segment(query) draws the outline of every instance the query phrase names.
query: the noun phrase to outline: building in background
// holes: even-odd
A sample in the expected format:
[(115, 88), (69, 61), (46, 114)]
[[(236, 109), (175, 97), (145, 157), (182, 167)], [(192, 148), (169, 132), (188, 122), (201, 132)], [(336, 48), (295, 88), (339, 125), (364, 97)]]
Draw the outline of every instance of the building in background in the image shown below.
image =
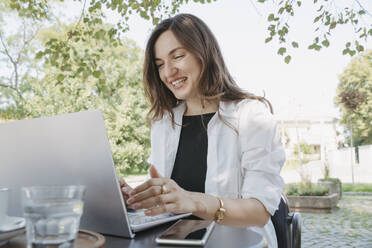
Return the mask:
[(336, 150), (341, 147), (343, 147), (344, 139), (342, 127), (338, 125), (338, 121), (335, 117), (331, 116), (291, 115), (293, 116), (285, 115), (279, 115), (276, 117), (278, 122), (283, 144), (284, 144), (288, 160), (294, 160), (299, 158), (298, 154), (298, 150), (301, 149), (301, 158), (304, 162), (311, 160), (325, 160), (325, 154), (331, 151)]

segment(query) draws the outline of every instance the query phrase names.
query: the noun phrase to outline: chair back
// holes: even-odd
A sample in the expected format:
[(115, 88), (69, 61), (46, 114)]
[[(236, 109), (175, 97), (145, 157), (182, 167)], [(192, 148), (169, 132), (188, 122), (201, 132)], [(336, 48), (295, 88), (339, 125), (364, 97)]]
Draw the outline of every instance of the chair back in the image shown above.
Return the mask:
[(291, 239), (291, 227), (289, 219), (288, 220), (289, 214), (289, 208), (286, 201), (286, 197), (282, 196), (278, 209), (271, 218), (273, 224), (275, 229), (278, 244), (278, 248), (290, 248), (292, 244)]

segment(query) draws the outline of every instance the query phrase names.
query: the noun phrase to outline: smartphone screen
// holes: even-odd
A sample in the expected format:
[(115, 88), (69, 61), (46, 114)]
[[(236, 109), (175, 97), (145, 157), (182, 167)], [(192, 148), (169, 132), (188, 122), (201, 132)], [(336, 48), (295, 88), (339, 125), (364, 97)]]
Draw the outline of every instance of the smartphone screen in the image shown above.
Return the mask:
[(200, 220), (179, 220), (156, 239), (156, 242), (160, 244), (169, 244), (192, 245), (202, 245), (206, 244), (208, 238), (214, 227), (214, 222), (210, 221)]

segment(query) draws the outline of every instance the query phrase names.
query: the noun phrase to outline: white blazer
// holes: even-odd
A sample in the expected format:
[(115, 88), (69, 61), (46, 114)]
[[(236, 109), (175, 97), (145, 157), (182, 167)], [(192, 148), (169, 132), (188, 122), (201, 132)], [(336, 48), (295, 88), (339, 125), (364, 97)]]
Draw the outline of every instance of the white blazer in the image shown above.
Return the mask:
[[(247, 99), (246, 100), (227, 102), (220, 102), (219, 111), (223, 119), (237, 130), (233, 129), (220, 120), (217, 113), (212, 117), (207, 126), (208, 142), (207, 165), (207, 172), (205, 186), (205, 194), (236, 199), (243, 198), (254, 198), (260, 201), (272, 216), (277, 209), (280, 201), (284, 183), (280, 175), (280, 171), (285, 161), (285, 154), (277, 128), (277, 124), (273, 116), (261, 101)], [(183, 102), (173, 109), (176, 126), (172, 128), (170, 115), (165, 115), (161, 120), (152, 122), (151, 133), (151, 154), (147, 162), (155, 166), (162, 176), (170, 178), (175, 161), (181, 129), (183, 115), (187, 105)], [(263, 228), (255, 227), (251, 228), (264, 235), (270, 247), (278, 247), (274, 228), (271, 219)]]

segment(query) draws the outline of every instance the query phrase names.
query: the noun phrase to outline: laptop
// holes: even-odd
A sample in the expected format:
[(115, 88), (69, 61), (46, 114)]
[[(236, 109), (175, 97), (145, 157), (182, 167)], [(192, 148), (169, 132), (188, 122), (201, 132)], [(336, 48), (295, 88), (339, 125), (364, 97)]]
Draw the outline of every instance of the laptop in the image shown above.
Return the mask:
[(9, 216), (22, 216), (21, 188), (27, 186), (72, 185), (86, 185), (86, 191), (84, 197), (84, 212), (81, 219), (80, 228), (86, 229), (110, 235), (133, 238), (135, 232), (147, 229), (154, 226), (184, 217), (191, 214), (174, 215), (168, 214), (151, 217), (145, 216), (143, 212), (128, 212), (124, 203), (117, 177), (102, 114), (100, 111), (84, 111), (82, 112), (10, 122), (0, 124), (0, 186), (11, 188), (9, 211)]

